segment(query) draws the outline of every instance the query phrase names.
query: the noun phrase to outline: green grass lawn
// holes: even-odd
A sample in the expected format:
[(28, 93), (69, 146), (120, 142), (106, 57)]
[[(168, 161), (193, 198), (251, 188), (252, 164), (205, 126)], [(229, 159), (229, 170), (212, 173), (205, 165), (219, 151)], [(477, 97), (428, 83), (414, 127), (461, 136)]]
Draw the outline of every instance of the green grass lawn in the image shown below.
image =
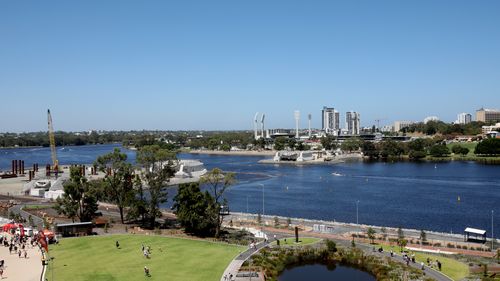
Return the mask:
[(477, 142), (463, 142), (459, 143), (453, 143), (447, 144), (447, 146), (450, 150), (450, 153), (453, 146), (458, 144), (459, 145), (463, 147), (465, 147), (469, 149), (469, 153), (465, 156), (475, 156), (474, 151), (477, 145)]
[[(52, 270), (54, 270), (54, 280), (83, 281), (127, 281), (148, 280), (191, 281), (216, 281), (220, 279), (226, 267), (238, 254), (247, 248), (243, 247), (202, 241), (158, 236), (128, 235), (110, 235), (79, 238), (61, 239), (59, 245), (51, 245), (49, 255), (54, 258), (54, 267), (49, 265), (46, 277), (52, 281)], [(142, 244), (151, 247), (151, 259), (144, 258), (142, 251)], [(150, 269), (151, 277), (146, 277), (144, 273), (144, 265)], [(117, 240), (120, 244), (120, 250), (114, 245)]]
[[(300, 246), (312, 244), (319, 242), (322, 239), (314, 238), (310, 238), (306, 237), (302, 238), (299, 237), (299, 243), (295, 243), (295, 238), (293, 237), (288, 237), (290, 238), (286, 238), (286, 242), (285, 243), (285, 239), (279, 239), (281, 247), (282, 246)], [(276, 241), (275, 241), (271, 243), (271, 245), (275, 245), (277, 244)]]
[[(469, 275), (469, 269), (467, 265), (463, 263), (452, 258), (445, 257), (443, 256), (430, 254), (422, 252), (414, 252), (415, 258), (418, 263), (423, 262), (427, 265), (427, 258), (430, 258), (431, 261), (439, 260), (442, 264), (442, 273), (443, 273), (451, 278), (456, 281), (461, 280)], [(392, 246), (382, 245), (385, 251), (390, 251), (391, 249), (397, 254), (401, 254), (399, 246), (390, 247)], [(376, 248), (380, 248), (380, 245), (377, 245)]]

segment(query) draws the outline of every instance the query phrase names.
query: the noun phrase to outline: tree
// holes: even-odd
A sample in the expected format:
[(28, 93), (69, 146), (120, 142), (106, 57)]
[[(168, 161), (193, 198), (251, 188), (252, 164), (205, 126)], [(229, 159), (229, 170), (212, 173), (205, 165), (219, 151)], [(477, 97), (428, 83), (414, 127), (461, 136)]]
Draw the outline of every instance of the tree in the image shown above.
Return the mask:
[(217, 208), (217, 220), (215, 236), (216, 238), (220, 238), (220, 232), (223, 221), (223, 217), (220, 211), (222, 207), (227, 207), (227, 202), (225, 202), (224, 193), (228, 187), (235, 183), (235, 177), (234, 173), (226, 173), (216, 167), (202, 177), (200, 180), (201, 183), (209, 186), (210, 192), (213, 197), (215, 204)]
[(374, 242), (376, 231), (371, 227), (370, 226), (367, 230), (367, 235), (373, 245)]
[(213, 199), (208, 192), (202, 192), (200, 189), (199, 183), (191, 183), (189, 184), (181, 184), (178, 188), (178, 193), (174, 198), (174, 203), (173, 208), (180, 224), (185, 228), (186, 232), (202, 236), (213, 235), (216, 228), (218, 210)]
[(283, 137), (279, 137), (275, 139), (274, 144), (274, 149), (277, 150), (284, 150), (286, 145), (287, 145), (287, 139)]
[(74, 221), (76, 217), (82, 222), (91, 221), (96, 215), (98, 208), (97, 199), (98, 201), (98, 190), (94, 182), (88, 182), (86, 178), (83, 175), (80, 167), (70, 167), (70, 180), (63, 185), (64, 192), (63, 196), (57, 199), (54, 208), (58, 213), (66, 216)]
[(120, 215), (121, 223), (124, 223), (124, 208), (130, 205), (135, 195), (132, 179), (133, 179), (133, 169), (130, 163), (126, 163), (127, 155), (123, 153), (116, 147), (113, 152), (100, 156), (96, 159), (95, 164), (101, 172), (108, 172), (103, 180), (102, 179), (104, 190), (104, 196), (107, 201), (114, 204), (118, 207)]
[(461, 152), (462, 146), (458, 144), (456, 144), (452, 146), (451, 151), (455, 154), (460, 154)]
[(361, 139), (357, 138), (349, 138), (342, 142), (341, 146), (341, 150), (350, 152), (358, 150), (362, 145), (362, 143)]
[(337, 251), (336, 243), (333, 241), (329, 239), (326, 239), (326, 241), (327, 250), (332, 253), (338, 252)]
[(426, 141), (423, 139), (417, 139), (408, 143), (408, 147), (410, 151), (409, 154), (409, 158), (413, 160), (418, 160), (426, 157), (427, 156), (426, 149), (427, 148)]
[(397, 233), (398, 237), (398, 239), (403, 239), (405, 238), (404, 233), (401, 227), (398, 227)]
[(387, 229), (384, 227), (382, 227), (381, 230), (381, 232), (383, 236), (384, 241), (387, 240)]
[(146, 201), (147, 218), (149, 221), (149, 225), (152, 229), (155, 226), (156, 218), (161, 217), (160, 204), (161, 204), (167, 201), (167, 196), (166, 185), (169, 180), (169, 178), (173, 176), (175, 172), (173, 161), (176, 155), (172, 152), (161, 148), (158, 145), (142, 146), (137, 152), (137, 161), (141, 167), (141, 180), (148, 188), (150, 197)]
[(279, 227), (279, 220), (277, 216), (275, 216), (274, 219), (274, 227)]
[(475, 154), (480, 155), (489, 156), (493, 156), (500, 155), (500, 139), (496, 138), (488, 138), (478, 143), (475, 150)]
[(426, 232), (422, 229), (420, 233), (420, 239), (422, 243), (427, 241), (426, 236)]
[(385, 140), (380, 143), (381, 151), (381, 157), (384, 158), (395, 157), (399, 157), (404, 151), (404, 149), (401, 144), (389, 139)]
[(450, 152), (447, 146), (442, 144), (437, 144), (433, 146), (432, 146), (430, 150), (430, 155), (434, 157), (444, 157), (449, 156)]
[(322, 137), (320, 140), (321, 144), (325, 150), (334, 150), (338, 147), (337, 142), (334, 136), (328, 135), (326, 137)]
[(297, 140), (294, 138), (289, 138), (287, 142), (287, 147), (291, 150), (295, 150), (295, 149), (297, 145)]
[(362, 148), (363, 154), (371, 159), (377, 159), (379, 156), (379, 152), (373, 142), (367, 141), (363, 141)]
[(144, 225), (146, 224), (146, 219), (148, 212), (147, 207), (148, 203), (146, 199), (142, 182), (139, 175), (136, 175), (133, 181), (133, 185), (135, 194), (135, 199), (131, 202), (129, 210), (127, 213), (127, 219), (129, 220), (133, 219), (134, 220), (140, 218), (141, 220), (141, 224)]
[(397, 242), (401, 249), (402, 252), (403, 250), (403, 249), (406, 245), (407, 244), (407, 240), (405, 238), (404, 233), (401, 227), (399, 227), (397, 232), (398, 236), (398, 238)]
[(398, 239), (398, 244), (400, 247), (401, 253), (403, 250), (406, 246), (408, 242), (406, 239)]

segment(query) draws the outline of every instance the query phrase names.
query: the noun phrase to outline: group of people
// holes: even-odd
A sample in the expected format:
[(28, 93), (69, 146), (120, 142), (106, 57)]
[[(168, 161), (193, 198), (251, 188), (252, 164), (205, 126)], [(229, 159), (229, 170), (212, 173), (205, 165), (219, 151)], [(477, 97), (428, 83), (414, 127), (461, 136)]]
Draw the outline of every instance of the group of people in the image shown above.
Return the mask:
[(409, 255), (405, 252), (403, 256), (403, 260), (405, 261), (407, 266), (409, 266), (410, 260), (412, 263), (416, 263), (415, 256), (415, 254), (413, 253), (410, 255)]
[(432, 268), (436, 268), (440, 271), (441, 271), (442, 266), (441, 262), (437, 259), (434, 261), (433, 261), (429, 258), (427, 258), (427, 265)]
[[(143, 243), (142, 246), (141, 250), (145, 258), (149, 259), (151, 254), (151, 246), (145, 246)], [(151, 277), (150, 270), (147, 266), (144, 266), (144, 273), (146, 277)], [(120, 245), (119, 241), (116, 241), (115, 244), (116, 248), (119, 249), (120, 249)], [(162, 250), (163, 249), (159, 248), (159, 251), (162, 252)]]
[(28, 247), (33, 248), (38, 245), (38, 243), (35, 238), (31, 238), (26, 236), (14, 235), (9, 238), (9, 237), (1, 235), (0, 238), (0, 245), (2, 245), (9, 248), (9, 253), (12, 254), (12, 253), (17, 254), (20, 258), (25, 257), (23, 258), (28, 258), (28, 253), (27, 251)]
[[(28, 259), (28, 248), (34, 248), (38, 246), (38, 242), (35, 237), (22, 236), (18, 234), (10, 235), (6, 235), (0, 234), (0, 246), (8, 247), (10, 255), (17, 254), (19, 258), (23, 258)], [(5, 260), (1, 259), (0, 262), (0, 279), (3, 278), (5, 267)]]
[(234, 277), (232, 273), (229, 273), (229, 275), (225, 274), (223, 278), (224, 278), (224, 281), (233, 281), (234, 279)]
[(144, 256), (144, 257), (149, 259), (151, 254), (151, 247), (149, 246), (144, 246), (144, 244), (142, 244), (142, 252)]

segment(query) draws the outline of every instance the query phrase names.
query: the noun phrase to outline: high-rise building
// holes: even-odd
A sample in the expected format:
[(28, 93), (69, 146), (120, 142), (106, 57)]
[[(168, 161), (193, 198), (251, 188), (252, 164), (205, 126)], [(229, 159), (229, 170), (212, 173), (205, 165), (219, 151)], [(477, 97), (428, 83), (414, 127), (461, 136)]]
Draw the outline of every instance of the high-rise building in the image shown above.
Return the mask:
[(359, 135), (360, 133), (360, 114), (356, 112), (352, 111), (348, 111), (350, 112), (346, 112), (346, 125), (347, 133), (351, 135)]
[(340, 115), (338, 111), (333, 108), (323, 107), (322, 114), (322, 129), (325, 133), (329, 134), (338, 135), (338, 134), (340, 127)]
[(457, 121), (454, 123), (459, 124), (468, 124), (472, 122), (472, 115), (468, 113), (461, 113), (457, 115)]
[(476, 111), (476, 121), (488, 123), (491, 122), (500, 122), (500, 110), (496, 109), (486, 109), (482, 108)]
[(411, 125), (415, 123), (416, 122), (410, 121), (395, 121), (394, 124), (394, 130), (395, 132), (399, 132), (401, 129), (410, 127)]

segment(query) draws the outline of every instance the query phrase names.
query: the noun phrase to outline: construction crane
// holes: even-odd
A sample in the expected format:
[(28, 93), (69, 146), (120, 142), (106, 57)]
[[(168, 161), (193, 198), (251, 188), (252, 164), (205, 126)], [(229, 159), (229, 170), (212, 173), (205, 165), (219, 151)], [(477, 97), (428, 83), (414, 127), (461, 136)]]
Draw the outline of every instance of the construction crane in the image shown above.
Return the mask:
[(51, 152), (51, 156), (53, 164), (53, 166), (52, 170), (57, 173), (58, 171), (58, 162), (56, 153), (56, 149), (54, 132), (51, 114), (49, 108), (47, 112), (48, 116), (48, 131), (50, 144)]

